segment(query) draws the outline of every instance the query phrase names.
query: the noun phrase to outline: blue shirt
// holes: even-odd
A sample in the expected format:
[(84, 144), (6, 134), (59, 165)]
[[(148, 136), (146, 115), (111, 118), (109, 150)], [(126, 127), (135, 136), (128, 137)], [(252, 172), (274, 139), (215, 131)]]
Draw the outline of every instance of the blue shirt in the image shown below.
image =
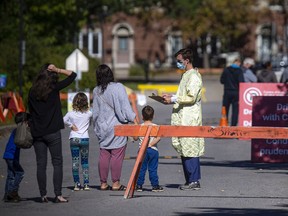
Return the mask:
[(6, 146), (3, 157), (3, 159), (10, 159), (19, 161), (20, 153), (20, 148), (16, 147), (15, 142), (14, 144), (14, 140), (16, 129), (14, 129), (11, 134), (7, 143)]

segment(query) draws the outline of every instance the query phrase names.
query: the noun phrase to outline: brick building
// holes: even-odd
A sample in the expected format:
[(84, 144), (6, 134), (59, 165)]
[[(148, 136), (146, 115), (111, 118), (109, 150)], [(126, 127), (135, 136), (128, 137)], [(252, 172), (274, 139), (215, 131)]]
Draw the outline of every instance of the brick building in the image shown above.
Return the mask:
[[(177, 27), (177, 20), (172, 20), (168, 18), (159, 18), (151, 17), (151, 20), (145, 22), (136, 16), (132, 16), (122, 13), (117, 13), (108, 17), (102, 22), (95, 25), (95, 29), (84, 27), (80, 33), (79, 42), (79, 49), (87, 48), (90, 56), (98, 58), (104, 63), (108, 64), (114, 71), (117, 78), (124, 78), (128, 76), (128, 72), (130, 67), (137, 64), (148, 67), (151, 71), (160, 68), (172, 68), (175, 64), (173, 54), (181, 48), (188, 46), (193, 48), (195, 55), (195, 64), (200, 68), (205, 66), (204, 53), (208, 53), (208, 67), (223, 67), (225, 63), (223, 59), (227, 60), (229, 56), (235, 56), (230, 53), (221, 53), (221, 45), (216, 38), (205, 38), (207, 46), (203, 48), (200, 39), (192, 42), (183, 40), (182, 33)], [(271, 60), (274, 64), (278, 64), (279, 62), (287, 52), (286, 21), (285, 7), (278, 5), (269, 5), (267, 1), (261, 1), (258, 10), (263, 9), (267, 9), (268, 13), (259, 19), (259, 24), (251, 26), (250, 34), (246, 39), (247, 43), (233, 54), (238, 55), (243, 58), (249, 56), (260, 62)]]

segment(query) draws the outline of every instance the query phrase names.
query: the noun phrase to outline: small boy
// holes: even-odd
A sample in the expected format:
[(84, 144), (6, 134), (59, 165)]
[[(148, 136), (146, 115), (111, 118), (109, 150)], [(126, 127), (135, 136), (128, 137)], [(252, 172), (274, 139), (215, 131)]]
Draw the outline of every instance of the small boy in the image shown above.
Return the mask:
[[(153, 192), (158, 192), (163, 191), (163, 187), (159, 186), (159, 181), (157, 172), (158, 166), (159, 153), (157, 148), (157, 144), (160, 140), (160, 137), (150, 137), (150, 138), (147, 150), (142, 164), (137, 182), (136, 191), (140, 192), (143, 191), (142, 185), (144, 184), (145, 178), (145, 174), (148, 167), (149, 175), (149, 179), (151, 183)], [(142, 110), (142, 118), (144, 122), (142, 125), (156, 125), (152, 122), (154, 115), (154, 110), (151, 106), (147, 105)], [(139, 145), (139, 149), (144, 139), (144, 137), (139, 137), (140, 142)], [(133, 139), (137, 139), (136, 137)]]
[[(16, 147), (14, 140), (16, 129), (14, 129), (11, 133), (7, 144), (6, 145), (5, 151), (3, 157), (3, 159), (5, 159), (7, 166), (7, 175), (5, 188), (5, 192), (3, 200), (6, 202), (19, 202), (21, 199), (18, 194), (19, 186), (24, 176), (24, 171), (21, 165), (19, 160), (20, 156), (20, 148)], [(16, 124), (23, 122), (26, 122), (28, 125), (29, 115), (29, 114), (24, 112), (20, 112), (15, 115), (15, 116), (14, 120)]]

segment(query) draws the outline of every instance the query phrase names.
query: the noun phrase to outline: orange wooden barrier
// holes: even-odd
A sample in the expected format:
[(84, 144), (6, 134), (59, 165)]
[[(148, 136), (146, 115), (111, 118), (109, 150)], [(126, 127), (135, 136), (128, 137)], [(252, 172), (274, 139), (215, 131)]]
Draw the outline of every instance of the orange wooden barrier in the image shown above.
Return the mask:
[[(288, 138), (288, 128), (280, 127), (250, 127), (236, 126), (232, 127), (218, 126), (217, 127), (211, 126), (181, 126), (161, 125), (156, 126), (152, 126), (150, 136), (171, 137), (195, 137), (218, 138), (239, 138), (248, 139), (252, 138), (267, 139), (279, 139)], [(119, 125), (115, 127), (115, 136), (145, 136), (146, 132), (148, 126), (140, 125)]]
[(252, 138), (267, 139), (288, 139), (288, 128), (280, 127), (228, 127), (200, 126), (182, 126), (160, 125), (156, 126), (134, 125), (119, 125), (114, 127), (114, 132), (116, 136), (144, 136), (144, 139), (140, 149), (128, 183), (124, 196), (125, 199), (132, 198), (134, 194), (135, 186), (141, 166), (148, 144), (149, 136), (172, 137), (194, 137), (217, 138), (239, 138), (248, 139)]
[(134, 197), (133, 196), (136, 183), (139, 173), (144, 157), (146, 151), (148, 146), (149, 137), (151, 132), (152, 127), (150, 126), (145, 129), (147, 129), (145, 133), (144, 139), (141, 146), (134, 166), (128, 183), (127, 188), (125, 192), (124, 198)]

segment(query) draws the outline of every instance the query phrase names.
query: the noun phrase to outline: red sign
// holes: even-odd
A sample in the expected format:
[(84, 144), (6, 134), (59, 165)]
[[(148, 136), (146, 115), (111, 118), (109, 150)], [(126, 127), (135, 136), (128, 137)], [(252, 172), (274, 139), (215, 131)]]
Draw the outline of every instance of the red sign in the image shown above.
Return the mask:
[[(288, 96), (282, 96), (278, 97), (272, 96), (267, 96), (263, 97), (259, 96), (254, 96), (253, 101), (253, 105), (252, 126), (265, 126), (284, 127), (288, 127)], [(258, 162), (279, 163), (288, 162), (288, 136), (287, 139), (252, 139), (251, 158), (252, 162)]]
[(252, 126), (252, 109), (253, 97), (256, 96), (282, 96), (287, 95), (288, 89), (288, 84), (280, 83), (240, 83), (239, 100), (239, 121), (238, 125), (241, 126)]

